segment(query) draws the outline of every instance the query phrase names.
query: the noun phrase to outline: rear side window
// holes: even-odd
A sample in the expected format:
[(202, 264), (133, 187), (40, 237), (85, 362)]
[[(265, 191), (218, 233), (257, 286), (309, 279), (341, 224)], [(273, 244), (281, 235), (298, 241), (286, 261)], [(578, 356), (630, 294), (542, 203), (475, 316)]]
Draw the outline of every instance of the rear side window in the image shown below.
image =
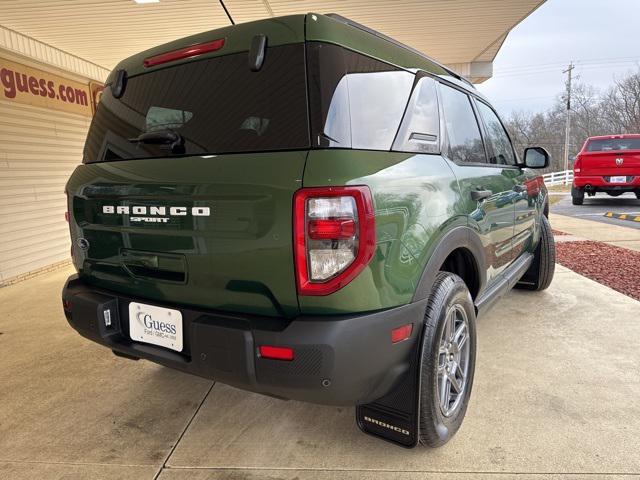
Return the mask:
[(327, 147), (384, 150), (390, 150), (402, 119), (411, 91), (414, 78), (413, 74), (393, 66), (335, 45), (313, 42), (308, 44), (309, 86), (311, 109), (311, 133), (313, 147)]
[(516, 157), (509, 137), (500, 120), (492, 109), (482, 102), (478, 101), (476, 103), (486, 129), (487, 139), (491, 153), (490, 162), (502, 165), (516, 165)]
[(626, 139), (598, 139), (590, 140), (586, 149), (588, 152), (611, 151), (636, 150), (640, 150), (640, 138), (630, 138)]
[[(92, 124), (85, 148), (85, 162), (172, 156), (179, 154), (210, 154), (297, 149), (309, 148), (309, 136), (305, 71), (304, 44), (294, 44), (268, 48), (262, 69), (256, 73), (249, 70), (247, 52), (191, 62), (155, 71), (128, 79), (124, 97), (115, 100), (108, 87), (104, 92)], [(178, 133), (185, 146), (173, 150), (167, 145), (153, 145), (131, 141), (143, 133), (169, 131)]]
[(394, 144), (393, 149), (397, 151), (402, 151), (422, 153), (439, 153), (439, 133), (440, 125), (436, 87), (436, 82), (431, 78), (426, 76), (419, 79), (411, 95), (404, 118)]
[(447, 157), (456, 162), (473, 163), (486, 163), (486, 157), (484, 146), (475, 114), (469, 96), (462, 92), (446, 85), (441, 84), (440, 88), (443, 106), (448, 144)]

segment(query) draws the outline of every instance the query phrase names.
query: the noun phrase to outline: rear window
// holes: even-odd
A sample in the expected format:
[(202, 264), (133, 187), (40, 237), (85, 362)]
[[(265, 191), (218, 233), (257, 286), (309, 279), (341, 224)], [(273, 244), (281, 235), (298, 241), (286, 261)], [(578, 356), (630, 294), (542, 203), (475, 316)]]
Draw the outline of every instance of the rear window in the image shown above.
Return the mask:
[[(263, 69), (257, 72), (250, 71), (247, 52), (187, 63), (129, 78), (123, 98), (115, 99), (107, 87), (98, 107), (85, 148), (84, 163), (112, 160), (174, 156), (302, 149), (309, 148), (309, 136), (304, 43), (267, 48)], [(134, 141), (142, 135), (155, 132), (178, 134), (182, 145), (172, 149), (168, 143), (151, 144)]]
[(632, 150), (640, 150), (640, 138), (630, 138), (626, 139), (598, 139), (590, 140), (587, 146), (587, 151), (590, 152), (613, 151)]
[(326, 147), (383, 150), (390, 150), (399, 128), (411, 93), (415, 75), (391, 65), (332, 44), (310, 42), (308, 48), (309, 76), (309, 88), (311, 108), (311, 140), (314, 147)]
[(109, 87), (105, 90), (93, 121), (85, 148), (84, 163), (191, 155), (337, 148), (424, 153), (440, 153), (440, 123), (436, 81), (428, 76), (415, 74), (384, 62), (333, 44), (310, 42), (268, 48), (262, 69), (258, 72), (250, 71), (247, 52), (185, 63), (129, 78), (122, 99), (114, 98)]

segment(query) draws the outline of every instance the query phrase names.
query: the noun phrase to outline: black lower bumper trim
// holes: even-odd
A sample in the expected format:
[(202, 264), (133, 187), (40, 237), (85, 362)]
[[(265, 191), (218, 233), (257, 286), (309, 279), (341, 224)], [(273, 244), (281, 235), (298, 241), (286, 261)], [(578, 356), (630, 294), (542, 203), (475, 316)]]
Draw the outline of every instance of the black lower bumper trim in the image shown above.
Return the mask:
[[(252, 316), (200, 310), (131, 297), (94, 287), (74, 275), (67, 282), (63, 291), (66, 315), (70, 325), (87, 338), (103, 345), (123, 356), (143, 359), (240, 388), (277, 397), (331, 405), (359, 405), (368, 403), (384, 396), (398, 384), (409, 370), (423, 320), (425, 301), (376, 312), (349, 316), (306, 316), (290, 319)], [(128, 306), (132, 301), (180, 310), (183, 320), (183, 350), (179, 352), (132, 340), (129, 335)], [(256, 353), (259, 345), (289, 346), (296, 353), (293, 362), (262, 358)], [(408, 323), (414, 324), (412, 337), (403, 342), (391, 344), (390, 331)]]

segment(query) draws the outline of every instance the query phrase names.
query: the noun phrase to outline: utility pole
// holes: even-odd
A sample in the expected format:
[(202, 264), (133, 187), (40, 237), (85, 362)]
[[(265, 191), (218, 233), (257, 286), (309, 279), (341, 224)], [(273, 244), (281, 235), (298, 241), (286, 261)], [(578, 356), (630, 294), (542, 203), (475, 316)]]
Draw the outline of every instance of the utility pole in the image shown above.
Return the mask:
[[(571, 111), (571, 103), (572, 81), (572, 72), (575, 67), (572, 61), (568, 67), (563, 73), (567, 73), (568, 77), (566, 85), (567, 92), (566, 115), (565, 141), (564, 150), (564, 168), (565, 172), (569, 169), (569, 139), (570, 133)], [(567, 185), (568, 181), (568, 173), (565, 173), (565, 176), (564, 184)]]

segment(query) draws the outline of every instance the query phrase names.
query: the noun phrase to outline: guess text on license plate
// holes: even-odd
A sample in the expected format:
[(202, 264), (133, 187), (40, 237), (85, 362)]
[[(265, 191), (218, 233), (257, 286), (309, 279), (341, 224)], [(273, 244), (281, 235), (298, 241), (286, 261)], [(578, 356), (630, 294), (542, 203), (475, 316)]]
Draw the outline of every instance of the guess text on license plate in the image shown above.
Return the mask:
[(157, 345), (177, 351), (182, 351), (183, 347), (183, 334), (182, 315), (180, 311), (172, 309), (165, 308), (133, 302), (129, 303), (129, 332), (132, 340)]

